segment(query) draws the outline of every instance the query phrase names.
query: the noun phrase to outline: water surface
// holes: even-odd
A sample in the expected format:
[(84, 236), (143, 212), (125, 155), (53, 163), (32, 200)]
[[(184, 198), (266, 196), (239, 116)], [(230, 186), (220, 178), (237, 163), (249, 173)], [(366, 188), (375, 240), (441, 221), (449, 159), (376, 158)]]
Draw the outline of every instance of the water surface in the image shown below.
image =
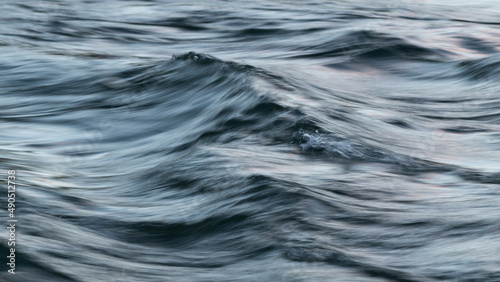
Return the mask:
[[(289, 1), (106, 1), (25, 1), (0, 4), (0, 166), (7, 180), (6, 170), (17, 170), (17, 275), (0, 274), (5, 281), (500, 281), (500, 83), (500, 5), (495, 1)], [(8, 256), (8, 247), (2, 240), (0, 252)], [(1, 196), (0, 204), (7, 207), (7, 196)], [(7, 238), (8, 230), (2, 229), (2, 238)]]

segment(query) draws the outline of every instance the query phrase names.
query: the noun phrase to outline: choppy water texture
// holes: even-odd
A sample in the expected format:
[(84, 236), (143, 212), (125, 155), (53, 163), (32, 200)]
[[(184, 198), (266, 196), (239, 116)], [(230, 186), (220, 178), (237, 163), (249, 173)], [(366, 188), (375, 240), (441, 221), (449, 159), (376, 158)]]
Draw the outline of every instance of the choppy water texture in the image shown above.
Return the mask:
[[(78, 1), (4, 1), (0, 6), (0, 161), (4, 188), (8, 170), (17, 170), (17, 275), (8, 275), (4, 262), (0, 280), (9, 281), (500, 281), (500, 20), (500, 5), (495, 1), (275, 1), (200, 1), (192, 4), (179, 1)], [(7, 219), (7, 190), (0, 199), (2, 219)], [(9, 251), (3, 238), (0, 250), (3, 262)], [(1, 236), (7, 238), (7, 230), (2, 227)]]

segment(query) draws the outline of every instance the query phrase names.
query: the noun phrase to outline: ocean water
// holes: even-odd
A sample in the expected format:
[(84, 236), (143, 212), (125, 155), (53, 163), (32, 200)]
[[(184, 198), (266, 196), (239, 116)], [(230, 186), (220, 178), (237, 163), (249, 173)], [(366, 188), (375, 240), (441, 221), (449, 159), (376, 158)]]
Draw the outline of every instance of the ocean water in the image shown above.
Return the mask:
[[(500, 1), (325, 1), (61, 1), (26, 1), (1, 1), (0, 8), (0, 124), (1, 218), (5, 225), (0, 231), (1, 281), (403, 281), (500, 281)], [(7, 188), (9, 171), (15, 170), (15, 274), (9, 273), (9, 218)]]

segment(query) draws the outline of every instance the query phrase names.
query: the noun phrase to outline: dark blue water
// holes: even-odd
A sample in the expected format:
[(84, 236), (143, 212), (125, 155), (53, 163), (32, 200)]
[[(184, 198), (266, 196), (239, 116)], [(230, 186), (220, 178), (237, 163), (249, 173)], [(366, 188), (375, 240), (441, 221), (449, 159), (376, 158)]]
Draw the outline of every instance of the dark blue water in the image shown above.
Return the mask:
[(7, 227), (7, 170), (16, 170), (16, 275), (7, 273), (8, 229), (1, 228), (2, 281), (500, 281), (500, 4), (495, 1), (273, 1), (27, 1), (0, 2), (0, 163), (3, 194), (0, 198), (2, 220)]

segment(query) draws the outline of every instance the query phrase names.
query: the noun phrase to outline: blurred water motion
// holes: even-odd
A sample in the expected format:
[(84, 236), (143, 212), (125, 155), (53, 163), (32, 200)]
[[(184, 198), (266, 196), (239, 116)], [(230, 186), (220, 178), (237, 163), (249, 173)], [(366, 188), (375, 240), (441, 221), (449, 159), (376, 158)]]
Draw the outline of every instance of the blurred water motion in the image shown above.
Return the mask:
[[(500, 281), (500, 54), (500, 6), (497, 1), (456, 2), (442, 1), (200, 1), (187, 4), (181, 1), (25, 1), (0, 4), (0, 168), (17, 171), (17, 275), (9, 275), (4, 262), (1, 281)], [(7, 256), (10, 248), (2, 241), (0, 254)], [(7, 196), (1, 196), (0, 206), (7, 207)], [(7, 228), (1, 229), (2, 239), (9, 236)], [(7, 211), (2, 209), (2, 218), (8, 219)]]

